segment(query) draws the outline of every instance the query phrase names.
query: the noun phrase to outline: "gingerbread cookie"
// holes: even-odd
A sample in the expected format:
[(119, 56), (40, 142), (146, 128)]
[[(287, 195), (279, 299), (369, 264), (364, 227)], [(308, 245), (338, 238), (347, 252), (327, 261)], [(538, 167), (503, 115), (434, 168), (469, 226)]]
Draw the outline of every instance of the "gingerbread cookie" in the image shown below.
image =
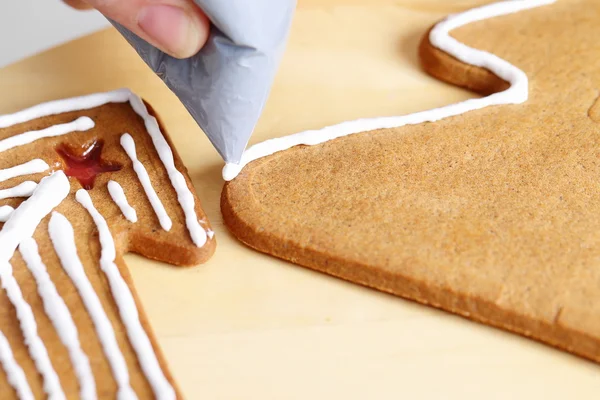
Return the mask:
[(139, 97), (126, 89), (46, 103), (0, 118), (0, 279), (3, 289), (0, 298), (0, 399), (65, 398), (176, 399), (180, 396), (140, 305), (122, 256), (130, 252), (180, 266), (189, 266), (204, 262), (214, 253), (215, 245), (212, 230), (196, 196), (186, 170), (153, 112)]
[(597, 44), (600, 3), (590, 0), (531, 0), (500, 2), (448, 17), (426, 34), (419, 52), (425, 70), (435, 77), (476, 91), (486, 96), (407, 116), (360, 120), (264, 142), (247, 149), (241, 166), (229, 165), (223, 173), (228, 180), (222, 195), (222, 212), (227, 226), (239, 240), (258, 250), (331, 275), (440, 308), (548, 343), (600, 363), (600, 290), (600, 184), (598, 98), (600, 86), (600, 48)]

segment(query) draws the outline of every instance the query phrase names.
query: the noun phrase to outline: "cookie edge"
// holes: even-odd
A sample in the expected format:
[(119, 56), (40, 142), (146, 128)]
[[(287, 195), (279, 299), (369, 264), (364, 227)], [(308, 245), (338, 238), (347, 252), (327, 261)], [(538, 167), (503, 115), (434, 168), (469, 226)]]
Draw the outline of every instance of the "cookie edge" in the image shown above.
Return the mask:
[[(423, 304), (490, 326), (526, 337), (592, 361), (600, 363), (600, 340), (580, 331), (534, 319), (501, 308), (492, 302), (455, 292), (451, 288), (435, 287), (408, 277), (377, 270), (375, 275), (367, 273), (374, 268), (366, 264), (350, 262), (341, 258), (332, 258), (298, 244), (291, 240), (274, 236), (252, 225), (244, 216), (249, 213), (262, 211), (251, 208), (245, 200), (245, 194), (251, 192), (252, 169), (260, 166), (265, 160), (254, 160), (252, 167), (248, 166), (236, 179), (224, 184), (220, 204), (224, 223), (233, 236), (249, 247), (258, 251), (301, 266), (342, 279), (351, 283), (358, 284)], [(420, 65), (425, 72), (439, 80), (484, 95), (488, 95), (500, 92), (508, 88), (509, 84), (489, 70), (464, 63), (447, 53), (433, 46), (430, 41), (431, 27), (422, 37), (418, 50)]]

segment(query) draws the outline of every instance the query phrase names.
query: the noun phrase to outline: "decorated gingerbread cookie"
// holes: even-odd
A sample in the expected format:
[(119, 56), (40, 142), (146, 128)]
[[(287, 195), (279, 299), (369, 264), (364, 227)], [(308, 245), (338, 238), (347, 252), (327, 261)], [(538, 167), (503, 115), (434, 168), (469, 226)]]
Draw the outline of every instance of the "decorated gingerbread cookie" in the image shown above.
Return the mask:
[(359, 120), (263, 142), (247, 149), (241, 166), (228, 166), (223, 173), (229, 181), (222, 194), (222, 211), (227, 226), (239, 240), (260, 251), (341, 278), (456, 313), (481, 322), (521, 334), (600, 362), (600, 135), (598, 98), (600, 89), (599, 2), (592, 0), (518, 0), (496, 3), (448, 17), (425, 34), (419, 53), (424, 69), (436, 78), (477, 91), (483, 97), (406, 116)]
[(126, 89), (42, 104), (14, 114), (0, 116), (0, 274), (3, 289), (0, 296), (0, 399), (65, 398), (174, 399), (180, 396), (140, 305), (122, 257), (128, 251), (179, 266), (192, 266), (206, 261), (216, 249), (213, 233), (183, 165), (152, 111), (139, 97)]

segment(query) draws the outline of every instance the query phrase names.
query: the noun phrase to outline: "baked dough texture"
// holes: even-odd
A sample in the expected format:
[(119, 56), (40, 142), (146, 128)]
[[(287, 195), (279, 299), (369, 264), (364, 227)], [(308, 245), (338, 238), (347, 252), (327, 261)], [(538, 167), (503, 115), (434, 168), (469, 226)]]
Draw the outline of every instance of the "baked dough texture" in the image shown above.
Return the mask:
[[(65, 161), (56, 150), (64, 146), (82, 152), (92, 143), (101, 140), (104, 144), (101, 155), (104, 161), (123, 165), (120, 171), (98, 174), (92, 190), (88, 191), (95, 207), (106, 221), (116, 244), (116, 265), (134, 298), (142, 327), (148, 336), (163, 373), (174, 389), (177, 397), (181, 398), (136, 293), (129, 272), (121, 256), (130, 252), (178, 266), (192, 266), (207, 261), (214, 252), (216, 244), (207, 218), (196, 195), (186, 170), (164, 130), (160, 129), (173, 151), (175, 166), (183, 175), (195, 203), (195, 212), (201, 224), (209, 234), (207, 242), (200, 247), (194, 244), (186, 227), (185, 216), (164, 165), (160, 159), (142, 118), (127, 103), (110, 103), (88, 110), (68, 112), (39, 118), (0, 129), (0, 140), (72, 121), (80, 117), (90, 117), (96, 126), (84, 132), (73, 132), (63, 136), (51, 137), (5, 151), (0, 156), (0, 170), (35, 159), (45, 160), (51, 169), (41, 173), (13, 178), (0, 183), (0, 189), (12, 187), (25, 180), (37, 182), (47, 175), (67, 168)], [(70, 194), (53, 210), (66, 217), (73, 227), (77, 251), (86, 275), (99, 299), (113, 329), (120, 350), (125, 360), (131, 386), (139, 399), (155, 398), (155, 394), (145, 375), (129, 338), (106, 275), (99, 263), (102, 249), (99, 239), (99, 231), (89, 213), (76, 199), (76, 192), (82, 188), (77, 178), (69, 178)], [(68, 308), (77, 329), (82, 350), (88, 357), (95, 380), (97, 397), (101, 399), (117, 398), (117, 384), (98, 337), (97, 331), (79, 292), (63, 267), (50, 237), (48, 228), (51, 215), (47, 215), (38, 226), (33, 237), (37, 243), (42, 260), (53, 283)], [(18, 249), (10, 261), (16, 279), (26, 301), (32, 309), (37, 325), (37, 331), (49, 355), (52, 366), (58, 375), (62, 389), (67, 398), (80, 398), (80, 385), (67, 349), (60, 339), (46, 311), (34, 277), (26, 265), (21, 253)], [(46, 398), (42, 379), (25, 344), (15, 309), (4, 290), (0, 294), (0, 329), (8, 341), (18, 365), (23, 369), (29, 386), (35, 398)], [(135, 142), (138, 160), (145, 166), (153, 186), (172, 221), (170, 232), (163, 230), (132, 166), (132, 162), (120, 144), (120, 137), (128, 132)], [(121, 185), (128, 201), (137, 213), (137, 223), (129, 222), (109, 194), (107, 184), (110, 179)], [(17, 398), (4, 369), (0, 367), (0, 399)], [(0, 199), (0, 205), (7, 205), (17, 208), (24, 198)]]
[[(435, 122), (355, 134), (313, 146), (298, 146), (249, 163), (236, 178), (224, 186), (221, 204), (225, 224), (238, 239), (254, 249), (337, 277), (435, 307), (526, 336), (600, 363), (600, 133), (598, 101), (600, 86), (600, 2), (593, 0), (559, 0), (555, 4), (476, 22), (454, 30), (450, 35), (470, 47), (487, 51), (522, 69), (529, 78), (529, 99), (524, 104), (493, 106)], [(468, 65), (433, 47), (425, 34), (419, 53), (423, 68), (434, 77), (488, 95), (509, 86), (489, 71)]]

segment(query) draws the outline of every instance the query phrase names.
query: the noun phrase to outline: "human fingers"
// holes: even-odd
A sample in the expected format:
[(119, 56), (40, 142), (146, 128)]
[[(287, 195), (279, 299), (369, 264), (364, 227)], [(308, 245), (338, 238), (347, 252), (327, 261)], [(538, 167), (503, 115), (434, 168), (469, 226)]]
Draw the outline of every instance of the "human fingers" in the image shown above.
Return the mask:
[(64, 0), (62, 1), (73, 8), (80, 10), (91, 9), (92, 7), (87, 3), (83, 0)]
[(98, 10), (108, 18), (114, 20), (140, 37), (165, 52), (177, 58), (186, 58), (195, 55), (207, 41), (210, 30), (210, 23), (207, 17), (192, 0), (64, 0), (76, 8), (84, 2)]

